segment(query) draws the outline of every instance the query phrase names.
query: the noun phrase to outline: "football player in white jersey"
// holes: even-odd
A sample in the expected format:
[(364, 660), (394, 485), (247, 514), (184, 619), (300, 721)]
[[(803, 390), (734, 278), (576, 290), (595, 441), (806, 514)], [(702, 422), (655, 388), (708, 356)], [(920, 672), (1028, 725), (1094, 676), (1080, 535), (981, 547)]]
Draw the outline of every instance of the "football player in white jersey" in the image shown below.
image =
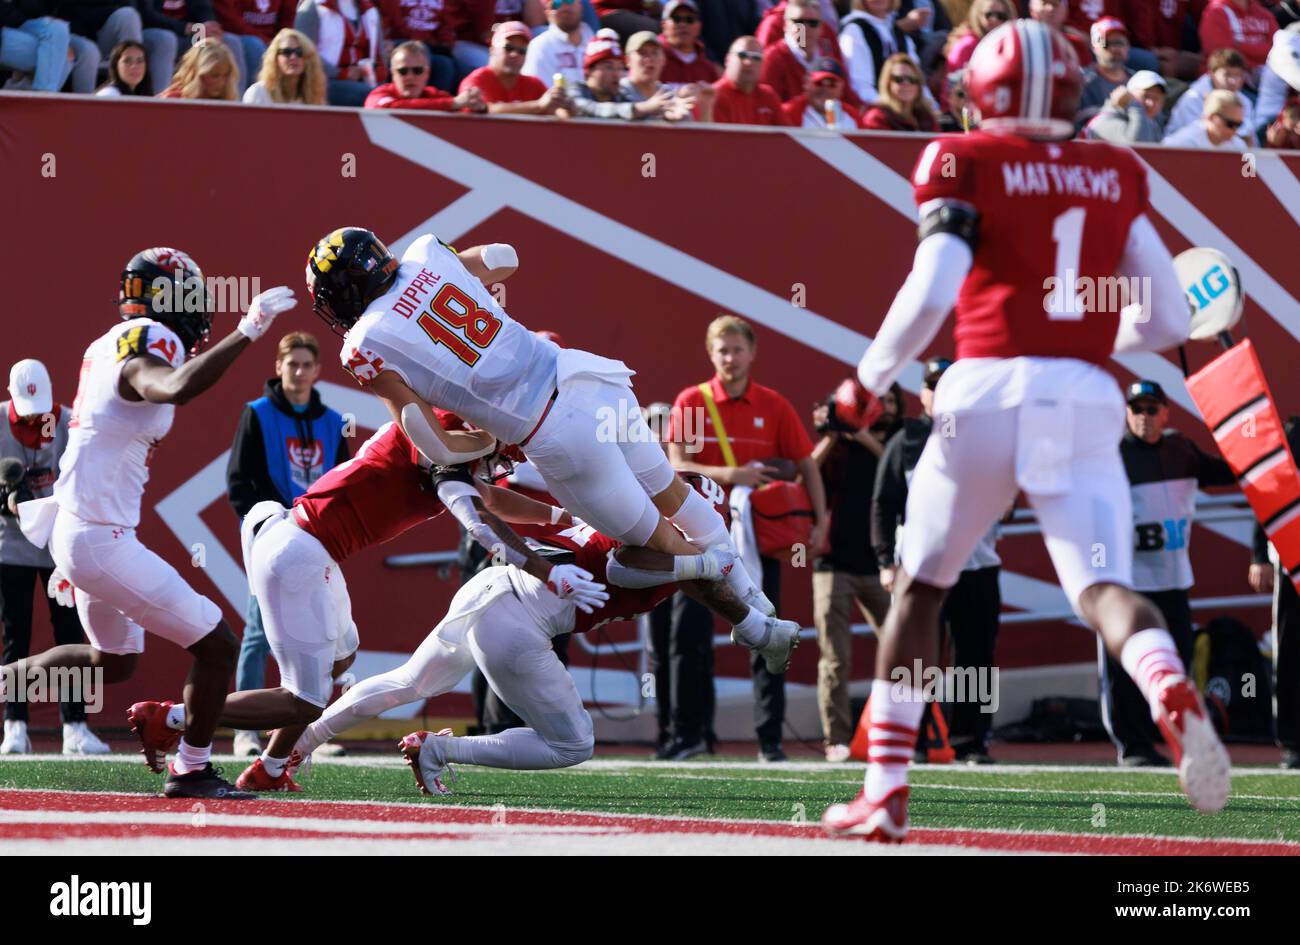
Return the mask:
[[(50, 584), (62, 602), (75, 603), (90, 644), (58, 646), (26, 661), (27, 668), (90, 667), (102, 670), (104, 683), (129, 679), (143, 650), (145, 630), (188, 649), (195, 659), (184, 688), (185, 731), (176, 732), (168, 747), (180, 744), (163, 790), (167, 797), (246, 797), (217, 775), (209, 760), (211, 740), (234, 668), (238, 646), (217, 605), (193, 589), (170, 564), (143, 545), (136, 536), (151, 453), (172, 426), (176, 404), (185, 404), (214, 385), (243, 350), (269, 328), (276, 315), (296, 305), (291, 289), (279, 286), (257, 295), (235, 330), (200, 355), (212, 325), (212, 303), (199, 268), (187, 254), (171, 248), (152, 248), (132, 256), (121, 277), (118, 311), (123, 321), (86, 348), (70, 426), (70, 438), (50, 505), (23, 517), (34, 526), (42, 518), (56, 568)], [(137, 733), (165, 722), (133, 708), (127, 715)], [(146, 764), (157, 773), (163, 771), (165, 752), (145, 751)]]
[[(630, 380), (634, 372), (623, 363), (542, 339), (509, 316), (486, 287), (508, 278), (519, 266), (516, 251), (505, 243), (477, 246), (459, 253), (429, 234), (416, 240), (398, 261), (372, 231), (350, 226), (328, 234), (310, 251), (306, 273), (316, 312), (344, 339), (342, 358), (346, 370), (382, 399), (418, 449), (436, 465), (457, 465), (494, 451), (499, 441), (521, 447), (563, 507), (617, 541), (683, 557), (721, 545), (734, 550), (724, 521), (714, 508), (675, 475), (663, 450), (643, 420)], [(730, 567), (725, 580), (748, 607), (747, 616), (733, 627), (733, 640), (785, 666), (798, 639), (798, 624), (777, 619), (772, 606), (742, 568)], [(430, 408), (448, 409), (478, 429), (472, 432), (443, 430)]]

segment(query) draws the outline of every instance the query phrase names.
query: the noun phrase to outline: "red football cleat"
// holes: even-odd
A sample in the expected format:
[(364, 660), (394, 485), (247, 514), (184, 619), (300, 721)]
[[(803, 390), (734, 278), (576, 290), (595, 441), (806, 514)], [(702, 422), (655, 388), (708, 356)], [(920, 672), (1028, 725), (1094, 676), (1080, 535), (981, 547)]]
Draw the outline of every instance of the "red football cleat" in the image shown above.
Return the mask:
[(1202, 698), (1188, 678), (1179, 677), (1162, 689), (1158, 696), (1159, 712), (1155, 720), (1172, 751), (1181, 786), (1192, 807), (1203, 813), (1215, 813), (1225, 806), (1230, 790), (1230, 759), (1210, 721)]
[(304, 790), (293, 779), (288, 767), (277, 777), (273, 777), (266, 771), (262, 759), (258, 758), (242, 772), (235, 783), (235, 787), (242, 791), (265, 792), (285, 792), (296, 793)]
[(452, 793), (444, 784), (443, 777), (454, 780), (455, 774), (451, 766), (445, 763), (439, 765), (433, 758), (424, 758), (422, 749), (426, 739), (435, 734), (439, 736), (449, 736), (453, 734), (452, 729), (446, 728), (436, 733), (421, 731), (411, 733), (402, 738), (398, 747), (414, 774), (417, 783), (422, 793), (427, 795)]
[(133, 704), (126, 713), (131, 727), (140, 740), (146, 765), (155, 773), (163, 773), (166, 769), (166, 754), (176, 748), (182, 733), (169, 727), (166, 723), (167, 716), (174, 703), (170, 701), (158, 702), (149, 701)]
[(832, 805), (823, 815), (822, 822), (825, 829), (834, 834), (861, 836), (868, 841), (891, 843), (900, 843), (906, 838), (909, 827), (907, 811), (909, 788), (905, 785), (893, 790), (878, 804), (867, 801), (864, 790), (850, 803)]

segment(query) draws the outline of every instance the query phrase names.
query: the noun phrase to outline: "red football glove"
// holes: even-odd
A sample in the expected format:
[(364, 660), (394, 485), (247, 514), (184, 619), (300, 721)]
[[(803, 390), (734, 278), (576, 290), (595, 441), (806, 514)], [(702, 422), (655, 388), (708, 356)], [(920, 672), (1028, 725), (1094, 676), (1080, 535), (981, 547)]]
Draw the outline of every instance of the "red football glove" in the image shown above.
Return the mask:
[(839, 385), (834, 394), (834, 408), (836, 417), (841, 423), (856, 430), (869, 427), (883, 414), (883, 406), (880, 400), (868, 390), (855, 378), (847, 378)]

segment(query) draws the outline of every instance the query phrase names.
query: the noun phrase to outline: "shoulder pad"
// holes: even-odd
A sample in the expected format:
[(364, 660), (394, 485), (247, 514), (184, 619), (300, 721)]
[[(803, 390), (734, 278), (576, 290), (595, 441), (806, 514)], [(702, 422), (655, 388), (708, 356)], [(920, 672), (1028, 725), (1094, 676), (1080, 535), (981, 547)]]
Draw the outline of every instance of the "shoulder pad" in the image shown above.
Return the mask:
[(918, 241), (922, 241), (932, 234), (939, 233), (948, 233), (958, 236), (970, 246), (972, 254), (978, 249), (979, 239), (979, 214), (974, 208), (962, 203), (950, 202), (943, 202), (927, 212), (918, 229)]

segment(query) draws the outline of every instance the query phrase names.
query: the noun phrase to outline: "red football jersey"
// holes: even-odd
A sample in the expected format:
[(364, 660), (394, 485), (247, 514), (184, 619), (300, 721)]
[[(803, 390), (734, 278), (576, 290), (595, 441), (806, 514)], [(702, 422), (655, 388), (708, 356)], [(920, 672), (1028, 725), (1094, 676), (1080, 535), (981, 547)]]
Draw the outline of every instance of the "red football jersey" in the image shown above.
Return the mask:
[(293, 503), (307, 516), (310, 532), (322, 543), (336, 563), (371, 545), (386, 541), (435, 516), (444, 508), (434, 492), (424, 490), (421, 485), (424, 476), (418, 464), (418, 452), (398, 425), (390, 422), (363, 444), (353, 458), (331, 469)]
[(619, 547), (621, 543), (587, 526), (576, 527), (531, 525), (514, 526), (518, 533), (547, 545), (574, 551), (576, 556), (575, 564), (593, 574), (593, 581), (604, 584), (611, 595), (605, 605), (588, 614), (576, 609), (574, 632), (585, 632), (608, 623), (632, 619), (651, 610), (670, 597), (678, 589), (675, 583), (641, 589), (626, 589), (609, 584), (606, 572), (607, 556), (610, 551)]
[(912, 177), (918, 207), (936, 199), (956, 200), (972, 206), (980, 215), (978, 247), (957, 299), (955, 337), (958, 358), (1036, 356), (1069, 357), (1103, 364), (1110, 357), (1119, 323), (1114, 276), (1134, 220), (1148, 208), (1147, 171), (1131, 150), (1100, 142), (1048, 142), (978, 132), (933, 140), (923, 151)]

